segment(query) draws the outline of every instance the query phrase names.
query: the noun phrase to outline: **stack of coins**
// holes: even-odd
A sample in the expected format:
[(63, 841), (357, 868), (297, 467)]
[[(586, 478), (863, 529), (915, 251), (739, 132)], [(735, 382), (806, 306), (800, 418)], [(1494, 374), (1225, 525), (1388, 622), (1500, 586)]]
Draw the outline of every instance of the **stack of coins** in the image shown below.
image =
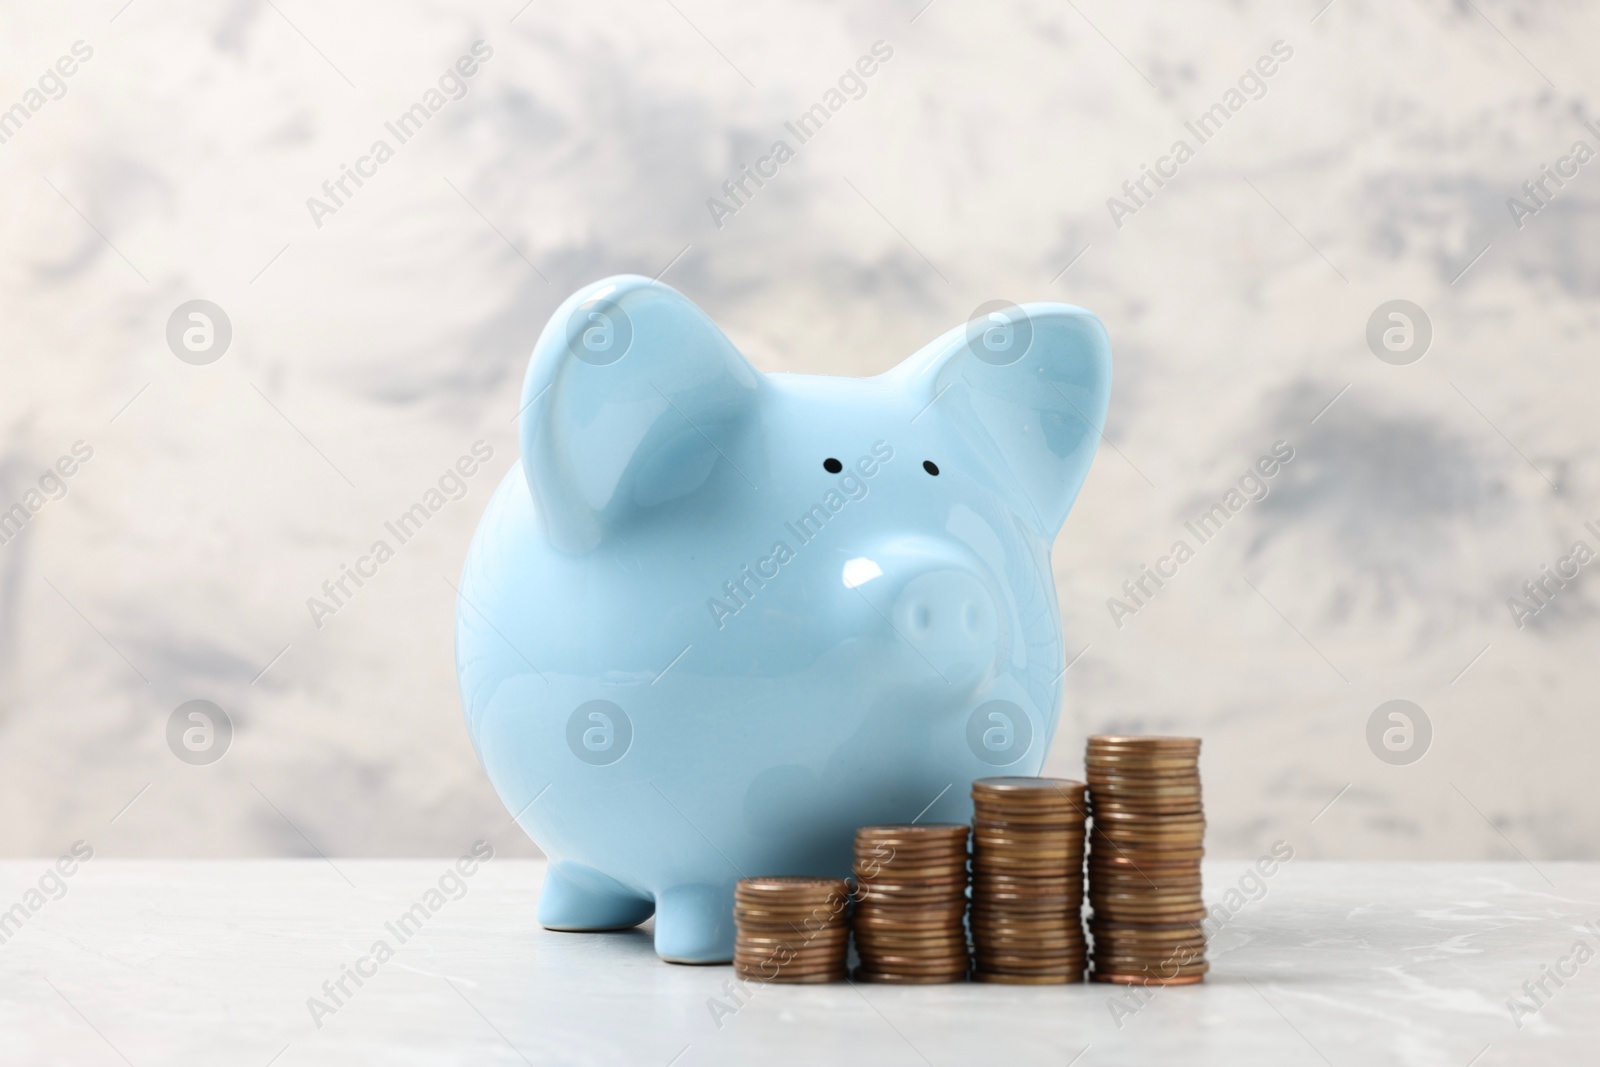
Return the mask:
[(843, 980), (847, 973), (849, 887), (843, 879), (780, 876), (742, 879), (735, 888), (735, 973), (742, 979), (782, 983), (822, 983)]
[(1084, 783), (1052, 778), (999, 777), (976, 780), (971, 788), (974, 802), (973, 879), (971, 924), (977, 981), (1012, 984), (1061, 984), (1082, 981), (1087, 947), (1082, 924), (1083, 872), (1085, 841)]
[(1086, 761), (1093, 826), (1089, 864), (1093, 975), (1094, 981), (1130, 984), (1171, 985), (1199, 983), (1207, 971), (1200, 861), (1203, 854), (1204, 822), (1198, 766), (1199, 738), (1095, 736), (1089, 738)]
[(853, 865), (857, 883), (853, 928), (860, 965), (856, 977), (867, 981), (912, 984), (930, 984), (965, 980), (970, 965), (965, 924), (968, 877), (968, 826), (952, 824), (868, 826), (857, 830)]

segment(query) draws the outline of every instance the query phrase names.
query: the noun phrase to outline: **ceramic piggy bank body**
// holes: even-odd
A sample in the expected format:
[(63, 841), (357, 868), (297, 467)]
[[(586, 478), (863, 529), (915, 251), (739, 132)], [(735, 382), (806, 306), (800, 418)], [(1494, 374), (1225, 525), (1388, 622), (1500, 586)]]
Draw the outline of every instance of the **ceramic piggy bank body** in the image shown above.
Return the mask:
[(975, 776), (1037, 773), (1054, 731), (1066, 663), (1049, 552), (1094, 456), (1109, 397), (1110, 357), (1105, 331), (1093, 314), (1061, 304), (1014, 305), (947, 333), (889, 372), (868, 380), (759, 373), (702, 311), (673, 289), (640, 277), (616, 277), (579, 291), (558, 310), (536, 345), (522, 395), (520, 459), (497, 489), (477, 530), (458, 589), (457, 658), (465, 715), (476, 750), (503, 802), (550, 859), (538, 920), (554, 930), (631, 928), (653, 915), (656, 952), (669, 961), (714, 962), (732, 958), (732, 887), (744, 875), (847, 875), (857, 826), (910, 821), (967, 821)]

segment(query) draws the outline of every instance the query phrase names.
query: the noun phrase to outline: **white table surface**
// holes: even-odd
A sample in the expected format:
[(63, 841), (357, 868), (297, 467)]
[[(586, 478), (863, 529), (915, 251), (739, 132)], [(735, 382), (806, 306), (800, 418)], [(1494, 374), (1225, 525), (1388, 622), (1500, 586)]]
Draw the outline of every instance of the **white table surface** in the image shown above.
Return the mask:
[[(1041, 988), (965, 985), (906, 988), (870, 985), (762, 986), (718, 1026), (707, 1004), (732, 977), (731, 968), (670, 966), (655, 959), (647, 929), (609, 935), (544, 932), (533, 920), (542, 862), (490, 861), (369, 979), (319, 1029), (306, 1002), (380, 938), (396, 942), (385, 926), (433, 886), (450, 861), (139, 862), (93, 859), (0, 946), (0, 1064), (239, 1064), (624, 1064), (660, 1067), (721, 1063), (1076, 1064), (1438, 1065), (1449, 1067), (1600, 1063), (1600, 957), (1587, 962), (1517, 1029), (1506, 1000), (1583, 940), (1599, 948), (1600, 880), (1598, 864), (1342, 864), (1293, 861), (1270, 878), (1266, 895), (1242, 909), (1212, 941), (1212, 974), (1202, 986), (1156, 990), (1146, 1007), (1117, 1023), (1107, 1005), (1120, 989), (1096, 984)], [(0, 863), (0, 909), (19, 901), (51, 864), (25, 860)], [(1217, 902), (1248, 868), (1246, 861), (1210, 861), (1206, 867), (1207, 899)]]

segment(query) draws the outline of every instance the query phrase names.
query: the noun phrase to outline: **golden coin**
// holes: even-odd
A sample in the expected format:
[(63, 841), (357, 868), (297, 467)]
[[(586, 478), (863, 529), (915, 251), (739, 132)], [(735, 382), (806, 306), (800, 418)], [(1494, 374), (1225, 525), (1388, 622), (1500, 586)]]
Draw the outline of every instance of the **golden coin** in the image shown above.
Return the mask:
[(1156, 922), (1201, 921), (1208, 915), (1203, 903), (1196, 900), (1188, 901), (1165, 901), (1147, 905), (1124, 901), (1110, 901), (1090, 897), (1090, 902), (1095, 911), (1095, 917), (1101, 921)]
[[(1143, 843), (1135, 846), (1104, 842), (1102, 846), (1105, 860), (1114, 862), (1120, 860), (1135, 865), (1159, 866), (1185, 860), (1201, 860), (1204, 855), (1204, 848), (1188, 845), (1172, 848), (1159, 847)], [(1100, 855), (1100, 849), (1090, 855)]]
[(943, 984), (966, 981), (968, 973), (966, 968), (941, 974), (914, 974), (874, 972), (865, 968), (859, 968), (855, 974), (856, 980), (871, 983), (894, 984)]
[(1088, 929), (1098, 939), (1130, 943), (1162, 944), (1183, 941), (1204, 941), (1205, 935), (1203, 922), (1181, 922), (1172, 923), (1116, 921), (1096, 918), (1090, 922)]
[(1059, 939), (1037, 944), (1023, 944), (1017, 941), (997, 942), (992, 938), (976, 940), (973, 950), (979, 959), (988, 960), (1007, 956), (1060, 958), (1066, 955), (1082, 955), (1088, 951), (1087, 942)]
[(1167, 886), (1174, 888), (1194, 888), (1200, 885), (1202, 877), (1199, 861), (1182, 861), (1178, 864), (1155, 865), (1154, 870), (1141, 870), (1128, 865), (1111, 865), (1102, 857), (1097, 861), (1092, 858), (1088, 866), (1091, 885), (1117, 886), (1124, 883), (1140, 889), (1160, 888)]
[(1160, 914), (1120, 910), (1100, 911), (1096, 914), (1120, 921), (1131, 921), (1141, 919), (1149, 919), (1153, 921), (1186, 920), (1206, 917), (1207, 913), (1202, 907), (1183, 911), (1176, 911)]
[(1072, 984), (1083, 980), (1081, 973), (1077, 975), (1030, 975), (1008, 974), (1004, 972), (988, 972), (981, 970), (975, 970), (972, 975), (972, 981), (994, 984), (1040, 985)]
[(1108, 777), (1098, 780), (1092, 787), (1087, 807), (1089, 814), (1093, 814), (1106, 801), (1134, 803), (1141, 800), (1156, 801), (1166, 798), (1198, 799), (1205, 793), (1198, 778), (1188, 779)]
[(1057, 903), (1069, 903), (1075, 900), (1081, 901), (1085, 895), (1081, 883), (1038, 887), (988, 883), (981, 881), (974, 885), (971, 898), (975, 905), (981, 903), (997, 906), (1008, 906), (1013, 904), (1032, 905), (1046, 902)]
[(1148, 818), (1159, 818), (1173, 816), (1185, 816), (1203, 813), (1203, 807), (1198, 800), (1156, 805), (1132, 805), (1126, 804), (1106, 805), (1103, 810), (1137, 815)]
[(974, 843), (979, 846), (1008, 844), (1034, 846), (1055, 844), (1059, 847), (1067, 847), (1082, 840), (1087, 824), (1081, 823), (1075, 826), (1058, 828), (1009, 826), (1005, 827), (985, 826), (976, 830), (974, 836)]
[(965, 862), (959, 866), (951, 865), (928, 868), (881, 869), (876, 871), (869, 869), (857, 872), (855, 878), (857, 889), (885, 886), (891, 891), (897, 888), (909, 890), (920, 888), (934, 888), (965, 884), (970, 870)]
[(918, 974), (941, 973), (967, 968), (970, 964), (965, 947), (960, 949), (939, 953), (904, 953), (868, 952), (858, 953), (861, 965), (877, 972), (892, 972)]
[(1011, 949), (980, 949), (974, 955), (979, 964), (987, 969), (1038, 970), (1066, 969), (1082, 965), (1087, 959), (1086, 949), (1082, 945), (1038, 951), (1026, 951)]
[(1081, 957), (1076, 959), (1065, 959), (1048, 964), (1036, 964), (1020, 963), (1002, 960), (992, 960), (974, 961), (974, 967), (989, 973), (1005, 973), (1009, 974), (1075, 976), (1083, 974), (1089, 962)]
[(1020, 947), (1035, 944), (1042, 946), (1050, 945), (1056, 942), (1067, 942), (1082, 943), (1085, 935), (1082, 928), (1069, 922), (1062, 922), (1050, 927), (1031, 929), (1005, 924), (982, 924), (972, 927), (973, 937), (989, 945), (1012, 945)]
[(847, 889), (842, 879), (804, 876), (764, 876), (742, 879), (736, 883), (736, 894), (777, 894), (789, 897), (798, 894), (828, 896), (843, 892)]
[(965, 944), (966, 935), (961, 924), (952, 924), (946, 927), (936, 928), (900, 930), (892, 928), (882, 928), (864, 927), (855, 931), (857, 942), (869, 942), (875, 944), (898, 943), (931, 943), (958, 940)]
[(1102, 879), (1107, 883), (1116, 878), (1122, 878), (1136, 885), (1160, 886), (1164, 877), (1175, 880), (1201, 878), (1198, 859), (1167, 862), (1147, 862), (1137, 865), (1125, 856), (1113, 852), (1103, 855), (1091, 855), (1087, 867), (1089, 880), (1091, 885)]
[(870, 924), (856, 927), (854, 932), (857, 939), (878, 941), (891, 940), (937, 940), (964, 937), (964, 924), (958, 919), (952, 919), (937, 925), (913, 926), (904, 926), (885, 924)]
[(1033, 861), (1041, 865), (1065, 865), (1076, 858), (1080, 859), (1088, 853), (1084, 847), (1062, 848), (1030, 848), (1007, 846), (1005, 847), (981, 848), (974, 854), (973, 863), (983, 863)]
[(1096, 974), (1149, 977), (1153, 982), (1166, 981), (1170, 982), (1174, 979), (1195, 979), (1201, 977), (1209, 972), (1209, 967), (1204, 965), (1178, 968), (1168, 965), (1140, 963), (1131, 961), (1124, 964), (1104, 965), (1097, 959), (1093, 961)]
[(1198, 984), (1203, 981), (1204, 975), (1196, 975), (1169, 979), (1157, 978), (1150, 978), (1134, 975), (1106, 974), (1094, 973), (1089, 976), (1091, 981), (1097, 982), (1134, 985), (1138, 984), (1155, 986), (1168, 985), (1181, 985)]
[(1080, 822), (1089, 815), (1089, 805), (1086, 797), (1081, 801), (1051, 806), (1036, 805), (1025, 808), (1012, 805), (1001, 805), (979, 801), (974, 806), (974, 821), (979, 826), (1014, 823), (1026, 825), (1046, 825), (1057, 824), (1068, 827)]
[(1096, 834), (1091, 841), (1091, 849), (1111, 849), (1121, 852), (1155, 851), (1162, 852), (1202, 848), (1204, 843), (1204, 832), (1187, 832), (1180, 834)]
[(788, 969), (797, 971), (807, 969), (815, 970), (825, 966), (842, 966), (847, 956), (846, 946), (842, 944), (835, 949), (799, 952), (776, 950), (764, 950), (736, 947), (733, 960), (750, 967), (761, 966), (768, 970)]
[(1201, 939), (1182, 942), (1146, 942), (1103, 939), (1097, 936), (1094, 942), (1094, 952), (1097, 959), (1123, 958), (1149, 960), (1173, 960), (1184, 962), (1205, 958), (1205, 944)]
[(1092, 786), (1092, 776), (1096, 770), (1126, 767), (1157, 771), (1192, 772), (1198, 768), (1198, 753), (1153, 754), (1133, 751), (1091, 750), (1085, 755), (1085, 769), (1090, 780), (1088, 784)]
[(975, 931), (990, 931), (1011, 936), (1023, 936), (1068, 933), (1081, 933), (1082, 927), (1078, 912), (1074, 910), (1070, 913), (1059, 911), (1040, 911), (1032, 912), (1010, 911), (979, 915), (975, 914), (971, 928)]
[(1114, 905), (1145, 905), (1156, 906), (1171, 905), (1196, 906), (1203, 903), (1199, 887), (1156, 887), (1129, 885), (1108, 886), (1098, 882), (1089, 889), (1088, 898), (1092, 901)]
[(962, 894), (941, 901), (912, 901), (904, 903), (883, 903), (875, 901), (863, 901), (857, 907), (853, 916), (853, 923), (884, 921), (902, 922), (936, 920), (958, 920), (964, 915), (968, 899)]
[(844, 967), (839, 970), (822, 974), (791, 977), (782, 976), (774, 978), (767, 978), (761, 975), (741, 974), (740, 977), (749, 981), (759, 981), (771, 984), (825, 984), (845, 981), (848, 976), (848, 972)]
[(1106, 973), (1140, 973), (1154, 975), (1172, 976), (1184, 974), (1203, 973), (1210, 968), (1202, 952), (1185, 951), (1165, 956), (1138, 952), (1124, 952), (1119, 949), (1112, 952), (1103, 952), (1097, 947), (1091, 954), (1090, 959), (1097, 970)]
[(1129, 806), (1171, 804), (1182, 802), (1202, 804), (1204, 791), (1197, 782), (1116, 780), (1096, 784), (1088, 805), (1088, 814), (1093, 815), (1118, 805)]
[(1200, 815), (1205, 811), (1202, 796), (1196, 792), (1174, 792), (1165, 794), (1158, 792), (1109, 791), (1100, 796), (1093, 809), (1093, 814), (1096, 818), (1111, 814), (1123, 814), (1142, 819), (1154, 819)]
[(862, 960), (881, 960), (889, 957), (946, 960), (965, 954), (968, 950), (968, 942), (964, 938), (938, 942), (858, 942), (855, 949)]
[(877, 933), (887, 934), (900, 933), (906, 934), (919, 933), (945, 933), (953, 936), (960, 933), (965, 927), (958, 915), (952, 919), (945, 919), (936, 921), (912, 922), (874, 921), (855, 925), (854, 929), (857, 934), (869, 937)]
[(1156, 926), (1142, 923), (1129, 923), (1101, 922), (1095, 924), (1111, 932), (1126, 931), (1130, 933), (1151, 934), (1165, 934), (1179, 932), (1189, 932), (1198, 933), (1203, 931), (1203, 924), (1198, 922), (1183, 922), (1164, 924)]
[(1197, 884), (1185, 886), (1158, 882), (1154, 885), (1130, 881), (1122, 883), (1109, 883), (1103, 879), (1096, 879), (1086, 895), (1087, 899), (1113, 905), (1135, 903), (1153, 896), (1155, 903), (1174, 904), (1185, 901), (1194, 906), (1201, 906), (1204, 901), (1201, 887)]
[(1102, 952), (1097, 946), (1092, 957), (1097, 969), (1108, 972), (1149, 972), (1170, 976), (1180, 974), (1204, 973), (1210, 968), (1203, 952), (1189, 951), (1174, 952), (1165, 956), (1136, 952), (1123, 952), (1119, 949), (1111, 952)]
[(975, 877), (1002, 876), (1009, 874), (1017, 876), (1035, 875), (1039, 877), (1064, 878), (1082, 870), (1085, 854), (1055, 856), (1025, 857), (1011, 855), (985, 856), (975, 862), (973, 873)]
[(972, 899), (975, 911), (979, 906), (1037, 910), (1049, 908), (1064, 912), (1068, 907), (1082, 902), (1083, 898), (1080, 894), (1073, 893), (1051, 894), (1028, 894), (1005, 892), (977, 892)]
[(842, 909), (837, 911), (825, 910), (792, 914), (745, 911), (735, 908), (735, 919), (742, 926), (801, 931), (811, 929), (820, 929), (835, 925), (847, 925), (846, 912)]
[(826, 929), (830, 926), (847, 926), (851, 924), (843, 912), (814, 915), (799, 915), (793, 918), (781, 918), (768, 915), (749, 915), (743, 912), (733, 912), (733, 920), (740, 929), (760, 929), (782, 933), (804, 933), (813, 929)]
[(854, 852), (859, 855), (887, 856), (902, 855), (959, 855), (965, 851), (970, 835), (970, 828), (968, 834), (957, 837), (900, 839), (896, 838), (856, 838)]
[(735, 974), (743, 980), (764, 982), (771, 984), (821, 984), (846, 980), (848, 973), (847, 967), (842, 964), (819, 971), (796, 972), (790, 971), (770, 971), (747, 967), (735, 964)]
[(810, 911), (751, 911), (736, 906), (734, 914), (737, 922), (742, 925), (773, 927), (798, 930), (825, 928), (829, 926), (847, 924), (847, 910), (842, 907), (838, 909), (820, 908)]
[(1135, 838), (1153, 836), (1180, 836), (1203, 835), (1207, 821), (1196, 812), (1176, 816), (1115, 821), (1109, 819), (1097, 819), (1089, 833), (1090, 842), (1096, 835), (1117, 838)]
[(1006, 945), (1021, 947), (1032, 944), (1038, 944), (1042, 946), (1068, 942), (1078, 944), (1084, 943), (1083, 929), (1067, 924), (1062, 924), (1051, 930), (1026, 930), (1011, 926), (997, 924), (973, 927), (974, 938), (987, 945), (996, 946)]
[(1092, 864), (1089, 868), (1089, 881), (1091, 889), (1097, 887), (1112, 891), (1198, 891), (1202, 883), (1202, 876), (1199, 871), (1180, 871), (1169, 865), (1150, 870), (1142, 870), (1127, 866), (1114, 867), (1101, 864)]
[(1197, 823), (1204, 824), (1205, 820), (1203, 812), (1191, 813), (1180, 815), (1153, 815), (1143, 812), (1126, 812), (1114, 809), (1095, 813), (1095, 824), (1100, 826), (1129, 824), (1134, 826)]
[(1027, 879), (1000, 874), (985, 874), (974, 879), (973, 886), (974, 897), (984, 894), (1003, 893), (1026, 895), (1033, 894), (1056, 896), (1072, 893), (1082, 894), (1083, 886), (1081, 875), (1074, 872), (1068, 876)]
[(1084, 788), (1084, 783), (1078, 780), (1042, 777), (1018, 776), (999, 776), (977, 779), (972, 782), (972, 792), (976, 795), (1009, 797), (1014, 796), (1069, 795)]
[(1086, 745), (1090, 748), (1109, 746), (1138, 748), (1165, 751), (1175, 749), (1193, 749), (1198, 750), (1202, 742), (1202, 738), (1165, 735), (1123, 735), (1107, 734), (1089, 736)]
[(1199, 850), (1204, 848), (1204, 833), (1179, 835), (1096, 835), (1091, 843), (1092, 849), (1104, 850), (1133, 855), (1141, 852), (1164, 853)]
[(908, 907), (920, 909), (950, 907), (965, 899), (964, 894), (932, 893), (879, 893), (868, 890), (863, 892), (859, 898), (860, 905), (876, 909), (882, 909)]
[(1204, 904), (1196, 895), (1185, 898), (1169, 898), (1147, 901), (1143, 901), (1135, 897), (1110, 898), (1091, 894), (1089, 900), (1099, 918), (1106, 919), (1111, 911), (1122, 911), (1134, 915), (1159, 915), (1177, 911), (1200, 911), (1204, 915)]
[(1097, 953), (1090, 959), (1098, 972), (1105, 973), (1141, 974), (1163, 977), (1179, 977), (1208, 973), (1209, 965), (1202, 959), (1197, 962), (1185, 962), (1180, 959), (1169, 959), (1138, 957), (1103, 958)]
[(1091, 925), (1090, 932), (1094, 937), (1097, 950), (1103, 946), (1134, 951), (1163, 951), (1205, 946), (1205, 934), (1176, 934), (1170, 937), (1138, 936), (1125, 932), (1107, 933)]
[(855, 840), (859, 842), (881, 842), (911, 844), (920, 843), (965, 841), (970, 829), (966, 824), (942, 823), (923, 824), (890, 824), (857, 828)]
[(841, 927), (806, 936), (781, 935), (750, 933), (740, 929), (736, 935), (736, 945), (743, 947), (755, 948), (774, 947), (786, 947), (796, 950), (803, 950), (809, 947), (824, 947), (845, 942), (850, 932), (848, 927)]

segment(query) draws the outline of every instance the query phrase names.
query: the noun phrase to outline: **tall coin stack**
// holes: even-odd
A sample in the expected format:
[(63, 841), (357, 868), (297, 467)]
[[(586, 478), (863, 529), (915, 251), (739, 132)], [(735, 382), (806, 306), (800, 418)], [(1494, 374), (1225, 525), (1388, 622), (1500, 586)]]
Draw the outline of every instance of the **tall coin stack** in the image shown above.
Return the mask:
[(978, 981), (1009, 984), (1060, 984), (1083, 981), (1087, 947), (1082, 924), (1083, 868), (1085, 849), (1085, 787), (1082, 782), (1038, 777), (999, 777), (976, 780), (971, 788), (974, 802), (973, 881), (971, 924)]
[(779, 983), (822, 983), (842, 980), (846, 977), (849, 929), (848, 915), (849, 887), (843, 879), (775, 876), (743, 879), (737, 883), (735, 894), (735, 971), (738, 978)]
[(965, 924), (968, 877), (968, 826), (952, 824), (868, 826), (857, 830), (854, 849), (857, 905), (852, 922), (860, 964), (856, 977), (866, 981), (912, 984), (930, 984), (965, 980), (970, 965)]
[(1203, 854), (1204, 822), (1198, 766), (1199, 738), (1092, 736), (1088, 742), (1086, 764), (1093, 825), (1089, 863), (1093, 981), (1128, 984), (1175, 985), (1200, 982), (1207, 970), (1200, 863)]

